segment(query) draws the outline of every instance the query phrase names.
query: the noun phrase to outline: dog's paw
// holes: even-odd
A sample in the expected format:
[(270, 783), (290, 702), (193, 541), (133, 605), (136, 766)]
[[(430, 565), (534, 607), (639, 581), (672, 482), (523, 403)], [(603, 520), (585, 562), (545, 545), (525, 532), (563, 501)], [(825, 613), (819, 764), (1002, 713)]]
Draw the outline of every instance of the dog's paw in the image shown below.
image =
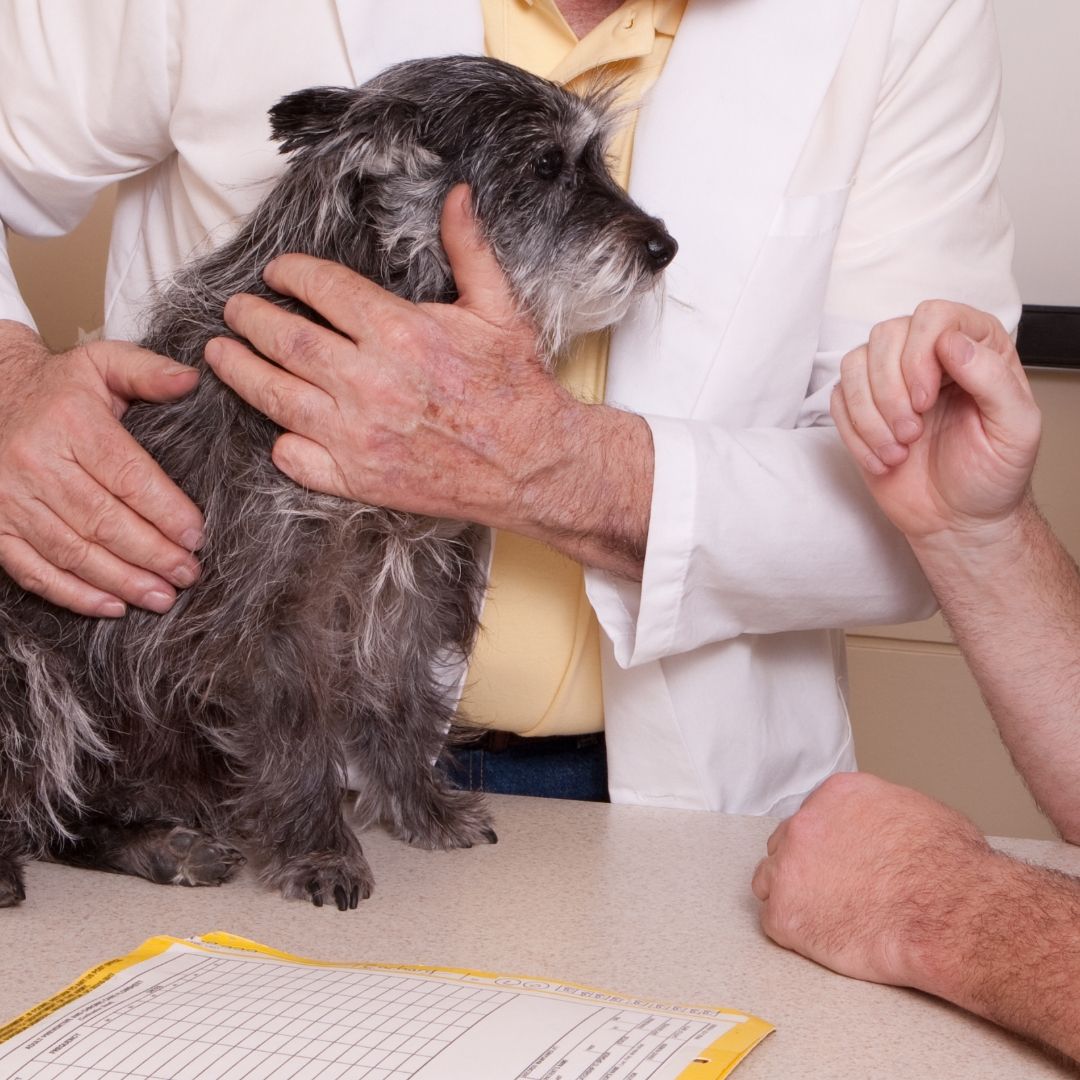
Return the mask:
[(432, 791), (426, 798), (400, 805), (393, 819), (387, 824), (392, 834), (413, 846), (431, 850), (448, 850), (497, 843), (497, 838), (485, 801), (480, 793), (439, 788)]
[(220, 885), (230, 877), (245, 861), (243, 854), (231, 844), (190, 828), (178, 826), (160, 833), (160, 846), (154, 855), (162, 874), (167, 876), (157, 879), (173, 884), (189, 886)]
[(4, 858), (0, 858), (0, 908), (17, 906), (24, 900), (26, 895), (21, 867), (14, 861)]
[(306, 899), (319, 908), (332, 901), (340, 911), (356, 909), (360, 900), (369, 898), (373, 890), (374, 881), (369, 864), (358, 849), (354, 852), (345, 853), (328, 851), (307, 853), (287, 860), (264, 874), (264, 878), (270, 885), (278, 887), (285, 899)]

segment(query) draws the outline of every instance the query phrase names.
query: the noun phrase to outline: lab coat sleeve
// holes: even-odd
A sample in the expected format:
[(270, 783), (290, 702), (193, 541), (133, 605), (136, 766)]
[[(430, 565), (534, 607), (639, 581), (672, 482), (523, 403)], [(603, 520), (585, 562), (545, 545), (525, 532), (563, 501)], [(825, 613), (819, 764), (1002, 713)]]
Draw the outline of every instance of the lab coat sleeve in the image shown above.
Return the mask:
[(1012, 230), (995, 180), (1003, 143), (998, 115), (999, 65), (996, 33), (988, 0), (901, 0), (876, 104), (837, 238), (811, 378), (793, 428), (740, 430), (702, 420), (649, 416), (656, 456), (649, 538), (641, 585), (590, 571), (588, 592), (621, 666), (632, 667), (742, 635), (899, 622), (925, 617), (933, 611), (933, 598), (905, 541), (878, 513), (830, 423), (829, 400), (843, 354), (864, 341), (875, 322), (909, 313), (924, 299), (947, 297), (992, 311), (1013, 329), (1020, 308), (1011, 274)]
[[(97, 194), (111, 183), (150, 168), (170, 154), (169, 116), (176, 62), (173, 52), (175, 7), (160, 0), (108, 0), (92, 4), (80, 0), (9, 0), (0, 7), (0, 202), (0, 223), (16, 233), (39, 237), (68, 233), (90, 209)], [(0, 244), (0, 318), (33, 324), (11, 272), (5, 244)]]

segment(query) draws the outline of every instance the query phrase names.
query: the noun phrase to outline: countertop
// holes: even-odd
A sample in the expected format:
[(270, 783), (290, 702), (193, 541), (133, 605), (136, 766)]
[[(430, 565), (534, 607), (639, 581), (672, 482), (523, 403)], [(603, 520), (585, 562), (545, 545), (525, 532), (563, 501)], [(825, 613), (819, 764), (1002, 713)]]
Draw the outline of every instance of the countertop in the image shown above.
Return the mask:
[[(363, 841), (376, 878), (376, 893), (352, 913), (281, 900), (245, 875), (219, 888), (164, 887), (120, 876), (36, 863), (27, 868), (28, 899), (21, 907), (0, 912), (0, 1022), (58, 990), (84, 971), (158, 934), (186, 936), (222, 929), (297, 954), (322, 960), (437, 965), (555, 978), (636, 995), (745, 1010), (771, 1021), (778, 1029), (735, 1070), (738, 1080), (814, 1078), (833, 1080), (928, 1076), (947, 1080), (1056, 1077), (1074, 1075), (1017, 1038), (935, 999), (911, 991), (850, 981), (774, 945), (761, 933), (749, 880), (775, 822), (768, 819), (499, 796), (493, 800), (499, 844), (450, 853), (418, 851), (373, 830)], [(1080, 849), (1047, 842), (1004, 840), (998, 846), (1033, 861), (1080, 874)]]

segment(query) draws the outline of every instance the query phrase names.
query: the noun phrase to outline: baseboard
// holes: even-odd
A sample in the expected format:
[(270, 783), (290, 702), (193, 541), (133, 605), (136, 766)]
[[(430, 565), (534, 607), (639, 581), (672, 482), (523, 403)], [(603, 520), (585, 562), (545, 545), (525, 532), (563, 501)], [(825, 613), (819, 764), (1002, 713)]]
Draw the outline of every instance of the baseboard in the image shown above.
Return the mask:
[(1080, 307), (1068, 306), (1024, 305), (1018, 331), (1017, 346), (1021, 360), (1025, 367), (1036, 367), (1080, 371)]

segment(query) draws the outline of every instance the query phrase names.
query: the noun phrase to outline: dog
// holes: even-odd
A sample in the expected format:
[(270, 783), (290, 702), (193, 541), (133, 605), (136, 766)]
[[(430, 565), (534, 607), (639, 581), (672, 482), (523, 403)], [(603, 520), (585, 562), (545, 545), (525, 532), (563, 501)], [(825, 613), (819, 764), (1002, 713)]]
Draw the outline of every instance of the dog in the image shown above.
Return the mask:
[(350, 909), (372, 892), (373, 876), (343, 808), (351, 762), (357, 825), (382, 823), (397, 837), (424, 848), (451, 849), (496, 840), (481, 795), (451, 788), (437, 765), (456, 709), (444, 672), (466, 660), (476, 633), (484, 584), (479, 527), (359, 504), (300, 488), (274, 469), (269, 452), (280, 430), (216, 379), (201, 358), (208, 339), (229, 333), (222, 311), (229, 296), (247, 291), (316, 319), (300, 302), (271, 293), (259, 273), (275, 255), (297, 251), (344, 264), (410, 301), (453, 302), (456, 287), (440, 242), (440, 211), (452, 185), (468, 183), (477, 220), (551, 363), (573, 337), (614, 323), (675, 255), (676, 242), (613, 183), (604, 161), (611, 125), (610, 91), (577, 96), (498, 60), (459, 56), (403, 62), (358, 88), (311, 88), (286, 96), (270, 111), (271, 133), (290, 157), (285, 172), (228, 243), (183, 267), (151, 306), (142, 346), (201, 369), (199, 387), (180, 403), (131, 406), (124, 425), (205, 512), (203, 574), (163, 616), (135, 609), (120, 620), (94, 620), (55, 608), (6, 579), (0, 582), (0, 907), (24, 900), (23, 859), (39, 857), (184, 885), (219, 884), (250, 858), (262, 882), (289, 897)]

